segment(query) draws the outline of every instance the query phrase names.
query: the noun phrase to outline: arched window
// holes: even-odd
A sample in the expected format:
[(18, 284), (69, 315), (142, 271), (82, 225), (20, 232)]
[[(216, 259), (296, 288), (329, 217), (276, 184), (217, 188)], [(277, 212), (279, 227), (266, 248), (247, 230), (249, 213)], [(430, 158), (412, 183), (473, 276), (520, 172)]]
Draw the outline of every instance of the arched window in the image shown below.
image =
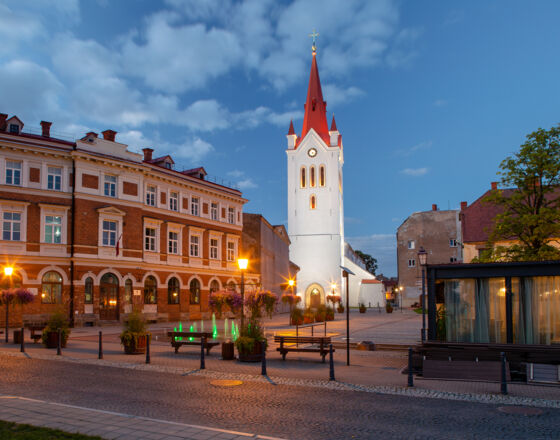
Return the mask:
[(200, 304), (200, 283), (198, 279), (194, 278), (195, 279), (192, 279), (189, 286), (190, 294), (190, 303), (193, 304)]
[(125, 282), (125, 304), (130, 304), (132, 301), (132, 292), (133, 290), (132, 281), (131, 279), (127, 279)]
[(41, 294), (41, 302), (45, 304), (60, 304), (62, 301), (62, 278), (60, 274), (54, 271), (50, 271), (45, 273), (42, 279)]
[(326, 183), (326, 175), (325, 166), (323, 165), (320, 166), (319, 177), (319, 185), (320, 187), (324, 187)]
[(310, 169), (310, 187), (315, 187), (316, 185), (316, 173), (315, 166), (311, 166)]
[(301, 167), (300, 176), (300, 186), (301, 188), (305, 188), (306, 186), (306, 171), (305, 167)]
[(316, 210), (316, 197), (315, 195), (311, 195), (310, 200), (310, 209), (314, 210), (315, 208)]
[(210, 284), (210, 288), (209, 289), (210, 293), (218, 291), (220, 288), (220, 286), (217, 280), (212, 280)]
[(227, 290), (236, 291), (236, 286), (235, 282), (231, 281), (227, 284)]
[(92, 304), (93, 302), (93, 280), (91, 277), (87, 277), (85, 281), (85, 298), (84, 300), (85, 304)]
[(179, 304), (180, 300), (180, 286), (179, 281), (177, 278), (173, 277), (168, 281), (168, 304)]
[(148, 276), (145, 281), (144, 286), (144, 304), (157, 304), (157, 282), (154, 276)]

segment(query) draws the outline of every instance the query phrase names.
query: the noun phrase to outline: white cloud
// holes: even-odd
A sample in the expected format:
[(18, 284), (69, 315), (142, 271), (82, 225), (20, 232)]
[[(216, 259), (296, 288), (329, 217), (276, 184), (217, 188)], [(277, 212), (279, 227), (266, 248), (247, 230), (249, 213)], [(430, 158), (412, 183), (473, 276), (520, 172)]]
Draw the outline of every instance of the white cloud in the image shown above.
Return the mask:
[(227, 176), (235, 180), (235, 184), (238, 188), (243, 190), (257, 188), (258, 186), (253, 180), (253, 179), (247, 176), (245, 172), (237, 169), (227, 172)]
[(227, 176), (234, 178), (239, 178), (245, 175), (246, 174), (242, 171), (235, 169), (237, 170), (234, 170), (227, 172)]
[(424, 141), (414, 145), (411, 147), (403, 149), (397, 150), (396, 149), (396, 154), (400, 155), (401, 156), (409, 156), (418, 151), (429, 149), (432, 145), (434, 143), (430, 140), (426, 141)]
[(418, 177), (427, 174), (428, 170), (428, 168), (424, 167), (422, 168), (406, 168), (402, 170), (401, 169), (401, 173), (409, 176)]
[(323, 86), (323, 91), (324, 97), (328, 104), (329, 108), (352, 101), (356, 99), (365, 95), (364, 91), (358, 88), (353, 86), (345, 88), (344, 87), (340, 87), (334, 84), (327, 84)]
[(448, 101), (444, 99), (438, 99), (434, 101), (433, 105), (437, 107), (442, 107), (447, 105)]
[(243, 190), (248, 189), (256, 188), (259, 186), (250, 178), (246, 178), (242, 180), (237, 182), (237, 184), (238, 188)]

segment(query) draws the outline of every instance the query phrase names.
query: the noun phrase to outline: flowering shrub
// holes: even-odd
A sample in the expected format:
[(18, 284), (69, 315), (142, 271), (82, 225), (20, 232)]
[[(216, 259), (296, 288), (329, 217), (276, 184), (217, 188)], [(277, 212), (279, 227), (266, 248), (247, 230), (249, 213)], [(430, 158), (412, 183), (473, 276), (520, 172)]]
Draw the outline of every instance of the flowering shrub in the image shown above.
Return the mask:
[(330, 303), (336, 304), (341, 302), (341, 296), (339, 295), (327, 295), (327, 301), (332, 302)]
[(239, 311), (242, 306), (242, 301), (241, 294), (233, 290), (223, 290), (221, 291), (212, 292), (209, 297), (209, 304), (211, 308), (218, 316), (220, 318), (225, 308), (229, 308), (235, 315)]
[(253, 293), (249, 293), (246, 298), (245, 304), (246, 304), (248, 308), (250, 313), (251, 319), (257, 319), (262, 317), (263, 310), (270, 318), (275, 310), (275, 307), (278, 301), (278, 297), (270, 291), (260, 291)]
[(29, 303), (33, 301), (35, 297), (29, 290), (22, 288), (16, 288), (12, 289), (8, 289), (0, 292), (0, 305), (13, 304), (25, 304)]
[(285, 293), (281, 295), (281, 300), (283, 304), (287, 304), (292, 305), (297, 304), (301, 301), (301, 297), (298, 296), (294, 294), (289, 293)]

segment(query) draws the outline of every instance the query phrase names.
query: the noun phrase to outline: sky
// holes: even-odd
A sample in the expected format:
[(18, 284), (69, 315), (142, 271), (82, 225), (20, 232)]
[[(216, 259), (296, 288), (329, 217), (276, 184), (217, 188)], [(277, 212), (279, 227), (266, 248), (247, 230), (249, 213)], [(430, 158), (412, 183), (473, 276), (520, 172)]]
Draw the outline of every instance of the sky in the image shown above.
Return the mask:
[(171, 154), (179, 169), (203, 165), (211, 177), (240, 188), (249, 200), (244, 211), (263, 214), (272, 224), (286, 224), (286, 136), (291, 119), (300, 133), (311, 61), (311, 31), (317, 29), (317, 57), (329, 121), (333, 111), (344, 142), (344, 200), (346, 241), (378, 259), (380, 273), (396, 276), (396, 229), (413, 212), (429, 210), (434, 202), (441, 209), (458, 209), (461, 201), (473, 202), (491, 186), (501, 161), (518, 150), (526, 135), (540, 127), (549, 128), (560, 122), (560, 59), (558, 55), (560, 2), (553, 0), (533, 2), (510, 0), (481, 1), (313, 0), (276, 1), (184, 0), (87, 0), (0, 0), (0, 112), (18, 116), (25, 124), (24, 131), (39, 130), (40, 120), (53, 121), (52, 136), (75, 139), (90, 131), (116, 130), (118, 140), (134, 151), (151, 146), (157, 155)]

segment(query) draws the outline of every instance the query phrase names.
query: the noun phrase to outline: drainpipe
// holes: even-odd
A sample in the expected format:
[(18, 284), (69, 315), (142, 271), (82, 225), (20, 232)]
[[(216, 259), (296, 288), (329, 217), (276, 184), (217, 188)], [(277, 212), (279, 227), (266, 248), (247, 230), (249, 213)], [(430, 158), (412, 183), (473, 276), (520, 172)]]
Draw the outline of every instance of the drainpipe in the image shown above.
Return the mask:
[[(74, 283), (74, 241), (75, 219), (75, 185), (76, 181), (75, 166), (75, 160), (72, 155), (72, 187), (71, 210), (71, 220), (70, 243), (71, 247), (70, 266), (70, 326), (74, 327)], [(74, 145), (73, 149), (76, 150), (76, 145)]]

